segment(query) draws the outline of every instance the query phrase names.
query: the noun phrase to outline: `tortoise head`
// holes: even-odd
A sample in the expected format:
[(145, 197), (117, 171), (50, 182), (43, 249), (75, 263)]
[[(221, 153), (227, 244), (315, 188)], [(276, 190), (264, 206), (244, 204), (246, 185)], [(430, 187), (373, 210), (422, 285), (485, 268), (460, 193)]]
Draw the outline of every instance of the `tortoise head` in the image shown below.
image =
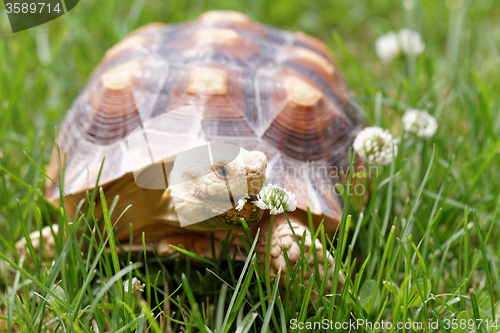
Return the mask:
[[(267, 162), (266, 157), (263, 153), (256, 151), (249, 151), (230, 144), (220, 144), (216, 146), (212, 143), (208, 146), (194, 148), (187, 153), (181, 153), (176, 158), (169, 179), (169, 189), (181, 226), (194, 225), (190, 228), (203, 229), (243, 229), (241, 219), (245, 219), (248, 225), (253, 225), (262, 217), (262, 210), (250, 202), (256, 199), (260, 189), (267, 183), (265, 174)], [(237, 209), (238, 201), (243, 198), (248, 198), (247, 203)]]

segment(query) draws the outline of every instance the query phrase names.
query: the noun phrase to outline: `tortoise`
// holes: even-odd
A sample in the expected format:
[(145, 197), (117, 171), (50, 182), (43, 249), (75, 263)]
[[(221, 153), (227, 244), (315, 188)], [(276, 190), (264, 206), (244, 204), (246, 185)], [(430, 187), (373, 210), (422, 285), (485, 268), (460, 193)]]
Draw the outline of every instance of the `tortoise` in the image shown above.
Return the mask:
[[(128, 245), (132, 223), (134, 244), (142, 244), (141, 233), (159, 255), (174, 253), (173, 245), (181, 245), (186, 249), (206, 257), (212, 257), (210, 237), (212, 231), (216, 240), (225, 239), (228, 230), (242, 230), (242, 217), (255, 235), (257, 228), (262, 230), (256, 249), (259, 255), (265, 255), (270, 214), (251, 203), (265, 184), (275, 184), (295, 194), (297, 210), (287, 213), (299, 241), (306, 230), (306, 247), (312, 246), (306, 211), (309, 207), (316, 228), (323, 219), (326, 233), (334, 233), (341, 216), (343, 204), (335, 186), (339, 181), (338, 171), (348, 166), (348, 151), (356, 134), (363, 126), (362, 116), (351, 104), (352, 95), (324, 43), (301, 32), (289, 32), (253, 22), (244, 14), (231, 11), (208, 11), (194, 21), (169, 25), (156, 22), (138, 29), (107, 51), (83, 90), (73, 103), (64, 120), (58, 139), (61, 156), (54, 152), (46, 174), (59, 185), (59, 158), (64, 168), (64, 205), (70, 217), (76, 212), (76, 204), (98, 183), (108, 198), (120, 197), (112, 221), (128, 206), (132, 205), (116, 224), (116, 239)], [(271, 264), (272, 273), (286, 265), (281, 246), (286, 246), (291, 264), (299, 261), (300, 251), (285, 216), (276, 215), (272, 231)], [(59, 188), (49, 179), (46, 185), (46, 197), (56, 204), (59, 199)], [(194, 164), (204, 170), (187, 180), (172, 181), (172, 174), (187, 175)], [(250, 198), (241, 211), (235, 208), (238, 198)], [(319, 257), (323, 258), (322, 245), (317, 240), (316, 247)], [(149, 130), (150, 138), (144, 151), (144, 133)], [(102, 214), (99, 199), (96, 203), (96, 215)], [(154, 150), (164, 155), (146, 156)]]

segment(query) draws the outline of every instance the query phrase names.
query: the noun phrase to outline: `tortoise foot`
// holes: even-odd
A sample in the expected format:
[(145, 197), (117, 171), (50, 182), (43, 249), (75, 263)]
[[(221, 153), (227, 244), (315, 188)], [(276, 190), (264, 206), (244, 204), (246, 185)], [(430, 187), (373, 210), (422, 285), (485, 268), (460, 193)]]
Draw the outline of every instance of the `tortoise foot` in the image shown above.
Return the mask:
[[(56, 251), (56, 246), (54, 236), (58, 234), (58, 224), (53, 224), (55, 225), (44, 227), (41, 231), (37, 230), (29, 234), (30, 239), (36, 252), (40, 250), (41, 241), (40, 234), (43, 239), (43, 243), (42, 256), (44, 260), (50, 261), (54, 259)], [(23, 257), (30, 256), (29, 252), (26, 238), (23, 238), (15, 244), (16, 251)]]
[[(292, 272), (301, 259), (307, 261), (312, 271), (306, 270), (304, 273), (306, 284), (312, 273), (316, 275), (314, 261), (314, 253), (308, 254), (313, 246), (310, 230), (306, 225), (292, 214), (288, 215), (293, 232), (284, 215), (276, 215), (273, 227), (271, 239), (270, 258), (270, 275), (276, 275), (281, 267), (281, 272), (280, 285), (284, 287), (288, 282), (289, 278), (286, 273), (286, 263), (284, 251), (286, 251)], [(312, 251), (315, 251), (318, 259), (318, 264), (320, 279), (323, 279), (325, 273), (332, 274), (334, 263), (334, 259), (332, 255), (327, 252), (327, 267), (324, 266), (323, 244), (316, 238)], [(262, 234), (260, 237), (258, 245), (258, 251), (262, 258), (265, 258), (267, 242), (269, 230), (269, 221), (261, 226)], [(297, 239), (300, 244), (304, 243), (304, 252), (303, 256)], [(340, 282), (344, 282), (343, 276), (339, 276)], [(297, 276), (300, 276), (300, 271)]]

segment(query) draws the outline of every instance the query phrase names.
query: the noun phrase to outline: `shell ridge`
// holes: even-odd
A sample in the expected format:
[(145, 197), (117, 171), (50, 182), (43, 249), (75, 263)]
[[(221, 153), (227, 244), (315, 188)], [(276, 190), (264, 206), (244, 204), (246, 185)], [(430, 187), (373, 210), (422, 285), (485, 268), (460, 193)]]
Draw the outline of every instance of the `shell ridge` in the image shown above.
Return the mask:
[[(154, 111), (160, 97), (165, 97), (168, 99), (168, 95), (166, 96), (162, 94), (162, 90), (169, 75), (171, 71), (171, 68), (169, 64), (162, 60), (161, 60), (156, 63), (152, 64), (148, 69), (152, 71), (161, 70), (165, 71), (158, 75), (156, 87), (156, 90), (151, 90), (151, 76), (155, 76), (156, 73), (152, 73), (147, 81), (146, 87), (143, 92), (144, 92), (148, 95), (142, 97), (142, 103), (136, 107), (138, 107), (138, 111), (140, 118), (140, 122), (139, 126), (143, 126), (143, 124), (154, 117)], [(133, 92), (134, 96), (140, 93), (134, 89)], [(143, 69), (142, 72), (144, 74), (145, 69)]]
[[(263, 139), (264, 135), (270, 128), (276, 119), (283, 111), (285, 105), (289, 102), (286, 100), (280, 101), (280, 104), (276, 106), (273, 104), (277, 101), (271, 97), (274, 92), (270, 91), (271, 98), (269, 99), (267, 107), (269, 108), (270, 117), (267, 123), (263, 123), (266, 119), (263, 117), (260, 118), (261, 128), (259, 132), (259, 137)], [(273, 75), (279, 67), (273, 66), (268, 67), (259, 69), (257, 72), (257, 76), (260, 78), (267, 78), (270, 80), (263, 80), (267, 81), (271, 90), (278, 88), (280, 84)], [(264, 115), (262, 108), (262, 103), (259, 103), (258, 108), (261, 108), (261, 115)], [(259, 83), (256, 84), (260, 84), (260, 80), (255, 80)], [(259, 93), (259, 98), (261, 97), (261, 94)], [(260, 85), (259, 86), (259, 91), (260, 93)]]

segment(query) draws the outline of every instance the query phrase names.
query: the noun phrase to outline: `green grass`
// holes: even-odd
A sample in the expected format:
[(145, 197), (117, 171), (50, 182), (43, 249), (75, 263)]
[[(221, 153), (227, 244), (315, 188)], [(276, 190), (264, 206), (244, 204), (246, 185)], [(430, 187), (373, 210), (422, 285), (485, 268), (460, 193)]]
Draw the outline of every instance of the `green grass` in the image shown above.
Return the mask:
[[(226, 0), (204, 1), (105, 1), (85, 0), (65, 16), (40, 27), (15, 34), (10, 32), (5, 11), (0, 10), (0, 253), (0, 331), (47, 332), (90, 332), (92, 328), (113, 332), (171, 331), (210, 332), (289, 332), (292, 320), (318, 322), (325, 319), (340, 323), (360, 319), (370, 322), (439, 322), (439, 332), (460, 332), (460, 328), (445, 328), (453, 317), (490, 321), (488, 329), (484, 322), (479, 332), (497, 331), (490, 323), (498, 315), (500, 296), (500, 223), (500, 118), (499, 35), (500, 2), (491, 0), (404, 1), (405, 7), (399, 1), (255, 0), (240, 2)], [(154, 21), (176, 22), (194, 18), (205, 10), (217, 8), (235, 9), (245, 12), (254, 19), (286, 29), (304, 31), (327, 42), (369, 124), (377, 124), (402, 138), (395, 163), (380, 169), (363, 206), (352, 202), (346, 208), (336, 241), (321, 228), (314, 233), (326, 249), (332, 249), (337, 267), (346, 277), (345, 288), (337, 288), (338, 280), (317, 275), (318, 259), (309, 268), (304, 260), (295, 270), (287, 266), (285, 273), (289, 282), (286, 290), (278, 290), (265, 261), (252, 254), (253, 240), (244, 245), (250, 254), (245, 264), (233, 261), (224, 242), (222, 254), (202, 265), (192, 263), (196, 258), (142, 256), (136, 260), (105, 248), (116, 241), (90, 228), (94, 222), (92, 207), (87, 205), (85, 219), (76, 220), (43, 200), (44, 171), (52, 149), (57, 126), (105, 51), (135, 28)], [(374, 54), (374, 40), (384, 32), (410, 27), (420, 31), (427, 48), (418, 58), (401, 58), (385, 65)], [(23, 235), (55, 222), (67, 234), (56, 238), (56, 257), (54, 263), (34, 254), (31, 263), (22, 263), (14, 245)], [(426, 109), (439, 120), (439, 132), (430, 140), (421, 140), (402, 131), (401, 116), (408, 107)], [(135, 276), (146, 284), (144, 293), (127, 293), (122, 282)], [(103, 198), (112, 212), (116, 198)], [(303, 272), (311, 270), (312, 278), (304, 281)], [(78, 228), (86, 230), (85, 236), (77, 236)], [(96, 198), (97, 191), (88, 195), (91, 202)], [(115, 222), (106, 218), (107, 229)]]

